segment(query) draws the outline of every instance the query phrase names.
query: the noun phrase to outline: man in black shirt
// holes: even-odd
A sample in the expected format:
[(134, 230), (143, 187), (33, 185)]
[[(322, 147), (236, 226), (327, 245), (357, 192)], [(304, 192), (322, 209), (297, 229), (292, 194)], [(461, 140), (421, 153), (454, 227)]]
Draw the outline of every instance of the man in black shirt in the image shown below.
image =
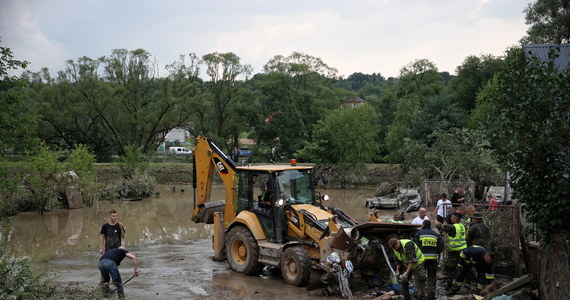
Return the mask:
[(110, 218), (109, 222), (103, 225), (100, 231), (100, 242), (99, 253), (102, 254), (106, 251), (121, 246), (121, 239), (126, 237), (126, 232), (123, 225), (117, 221), (118, 214), (116, 210), (110, 210)]
[(102, 256), (99, 261), (98, 267), (102, 276), (100, 285), (102, 286), (104, 293), (108, 293), (108, 284), (112, 278), (120, 299), (124, 298), (124, 293), (122, 281), (118, 267), (123, 259), (126, 257), (133, 260), (134, 271), (133, 276), (139, 276), (138, 267), (138, 262), (136, 256), (128, 252), (125, 248), (121, 246), (121, 247), (108, 250)]
[(451, 198), (452, 207), (456, 208), (464, 204), (464, 193), (461, 188), (457, 188), (453, 194)]

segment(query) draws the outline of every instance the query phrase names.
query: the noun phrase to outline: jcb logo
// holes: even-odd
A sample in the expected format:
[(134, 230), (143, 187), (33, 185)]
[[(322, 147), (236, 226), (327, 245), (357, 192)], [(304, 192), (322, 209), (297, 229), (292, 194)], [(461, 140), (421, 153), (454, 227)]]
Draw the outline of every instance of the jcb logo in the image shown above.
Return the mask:
[(220, 174), (228, 174), (228, 170), (227, 169), (223, 163), (223, 162), (216, 158), (214, 158), (214, 159), (216, 166), (217, 167)]

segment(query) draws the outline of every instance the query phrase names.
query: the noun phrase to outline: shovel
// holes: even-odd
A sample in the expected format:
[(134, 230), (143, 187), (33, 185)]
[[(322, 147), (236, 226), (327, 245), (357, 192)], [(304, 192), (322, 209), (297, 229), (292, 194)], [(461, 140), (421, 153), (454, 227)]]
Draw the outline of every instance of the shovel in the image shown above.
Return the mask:
[[(131, 277), (121, 284), (124, 286), (125, 285), (136, 276), (134, 275), (131, 276)], [(113, 294), (117, 289), (116, 288), (112, 290), (109, 293), (109, 295)]]

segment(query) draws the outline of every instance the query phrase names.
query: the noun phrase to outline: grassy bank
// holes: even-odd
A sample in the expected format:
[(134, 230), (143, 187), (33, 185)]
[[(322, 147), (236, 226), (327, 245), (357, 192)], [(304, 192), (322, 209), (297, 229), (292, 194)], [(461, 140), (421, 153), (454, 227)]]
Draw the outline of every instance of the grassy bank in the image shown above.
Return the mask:
[[(173, 183), (182, 184), (187, 184), (192, 182), (192, 164), (188, 163), (150, 163), (148, 167), (147, 172), (156, 179), (156, 184), (169, 184)], [(118, 163), (101, 163), (95, 164), (96, 174), (96, 181), (103, 183), (112, 183), (116, 182), (122, 178), (120, 167)]]
[[(334, 187), (340, 186), (340, 179), (345, 178), (347, 182), (347, 187), (362, 186), (375, 186), (384, 181), (393, 182), (401, 180), (402, 175), (402, 171), (399, 165), (383, 164), (368, 164), (355, 169), (351, 169), (350, 173), (343, 177), (341, 176), (340, 171), (333, 171), (330, 176), (330, 182), (329, 186)], [(147, 170), (149, 174), (155, 178), (157, 184), (191, 184), (193, 173), (191, 163), (150, 163)], [(103, 183), (115, 183), (122, 178), (121, 171), (118, 163), (100, 163), (95, 164), (96, 174), (96, 181)], [(22, 178), (26, 175), (20, 163), (9, 162), (5, 164), (15, 178)], [(316, 173), (318, 174), (322, 171), (317, 168)]]

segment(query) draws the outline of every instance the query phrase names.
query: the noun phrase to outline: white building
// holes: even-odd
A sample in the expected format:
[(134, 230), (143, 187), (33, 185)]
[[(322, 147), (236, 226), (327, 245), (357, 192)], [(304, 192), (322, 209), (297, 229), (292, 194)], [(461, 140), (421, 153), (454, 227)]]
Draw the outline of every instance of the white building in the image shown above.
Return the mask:
[(165, 142), (174, 142), (176, 141), (183, 142), (188, 138), (190, 137), (190, 133), (189, 131), (184, 129), (185, 128), (174, 128), (167, 133), (165, 137)]

